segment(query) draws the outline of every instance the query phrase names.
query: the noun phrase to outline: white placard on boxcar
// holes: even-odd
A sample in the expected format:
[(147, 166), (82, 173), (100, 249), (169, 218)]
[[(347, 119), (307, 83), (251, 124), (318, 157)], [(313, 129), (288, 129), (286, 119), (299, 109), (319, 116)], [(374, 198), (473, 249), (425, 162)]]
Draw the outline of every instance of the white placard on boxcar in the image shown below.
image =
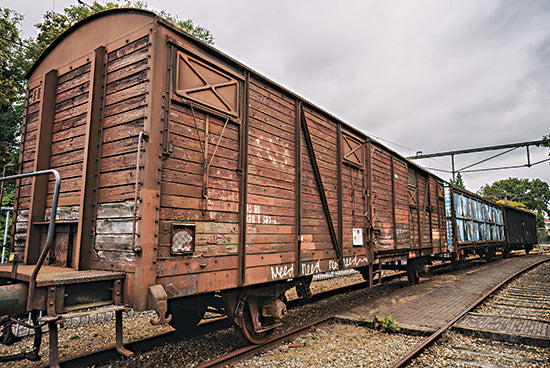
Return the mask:
[(361, 228), (353, 228), (353, 246), (362, 246), (363, 244), (363, 229)]

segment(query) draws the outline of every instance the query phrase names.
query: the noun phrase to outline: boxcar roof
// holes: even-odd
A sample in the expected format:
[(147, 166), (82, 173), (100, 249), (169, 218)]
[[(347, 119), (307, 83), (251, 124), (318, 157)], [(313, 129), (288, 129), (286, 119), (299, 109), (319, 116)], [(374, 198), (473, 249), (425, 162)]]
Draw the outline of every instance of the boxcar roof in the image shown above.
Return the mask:
[(506, 204), (501, 204), (504, 209), (507, 210), (511, 210), (520, 212), (524, 213), (528, 215), (536, 216), (536, 213), (529, 210), (511, 206)]
[(122, 38), (132, 32), (157, 22), (171, 29), (192, 42), (199, 44), (232, 63), (274, 86), (282, 92), (299, 100), (309, 107), (317, 111), (330, 119), (340, 123), (354, 133), (383, 147), (396, 156), (401, 158), (422, 171), (443, 180), (423, 167), (407, 159), (402, 155), (369, 136), (360, 130), (315, 105), (279, 84), (264, 76), (210, 45), (196, 38), (150, 11), (136, 8), (117, 8), (96, 13), (75, 24), (53, 41), (40, 56), (26, 75), (27, 80), (31, 81), (35, 73), (42, 74), (48, 71), (70, 63), (98, 47)]

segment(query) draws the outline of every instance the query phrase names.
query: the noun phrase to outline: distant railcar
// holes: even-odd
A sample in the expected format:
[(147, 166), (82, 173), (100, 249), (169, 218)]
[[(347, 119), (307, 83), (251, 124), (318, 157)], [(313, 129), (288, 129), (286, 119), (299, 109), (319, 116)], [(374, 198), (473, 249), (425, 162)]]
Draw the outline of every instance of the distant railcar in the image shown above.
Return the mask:
[(507, 246), (506, 254), (508, 250), (517, 249), (524, 249), (526, 253), (529, 253), (538, 242), (536, 222), (536, 217), (534, 213), (509, 206), (505, 205), (503, 206), (504, 212)]
[(497, 251), (506, 251), (506, 242), (504, 212), (502, 205), (490, 201), (463, 189), (446, 183), (447, 222), (449, 235), (448, 239), (451, 252), (455, 255), (455, 259), (474, 253), (482, 255), (489, 259), (493, 258)]

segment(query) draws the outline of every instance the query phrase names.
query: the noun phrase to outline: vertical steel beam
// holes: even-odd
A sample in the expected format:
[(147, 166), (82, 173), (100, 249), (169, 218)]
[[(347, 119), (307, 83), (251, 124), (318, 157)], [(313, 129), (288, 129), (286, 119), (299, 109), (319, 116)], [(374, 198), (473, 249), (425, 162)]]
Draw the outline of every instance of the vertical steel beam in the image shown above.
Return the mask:
[(451, 226), (453, 234), (452, 233), (453, 240), (452, 238), (455, 251), (457, 254), (459, 253), (458, 244), (457, 226), (456, 219), (456, 209), (454, 199), (454, 185), (450, 183), (449, 188), (450, 193), (451, 209)]
[[(43, 77), (42, 86), (40, 108), (35, 156), (33, 172), (48, 170), (50, 164), (51, 146), (55, 109), (57, 82), (57, 70), (51, 70)], [(24, 261), (25, 264), (34, 264), (38, 259), (40, 252), (40, 240), (41, 236), (40, 229), (33, 225), (35, 221), (44, 221), (44, 217), (47, 201), (48, 176), (40, 176), (34, 178), (31, 191), (31, 198), (26, 241)]]
[(372, 264), (374, 261), (374, 257), (373, 228), (374, 230), (373, 221), (373, 208), (372, 181), (372, 143), (369, 138), (365, 143), (365, 153), (364, 151), (365, 167), (364, 174), (366, 177), (366, 194), (366, 202), (367, 206), (365, 214), (369, 227), (368, 230), (368, 252), (369, 262)]
[(125, 348), (123, 344), (123, 310), (115, 310), (115, 333), (116, 349), (118, 353), (126, 357), (130, 357), (134, 355), (131, 351)]
[(58, 340), (58, 330), (57, 321), (48, 321), (49, 339), (49, 358), (50, 362), (49, 367), (59, 367), (59, 363)]
[[(18, 160), (18, 169), (17, 173), (23, 173), (23, 158), (25, 151), (24, 149), (26, 141), (27, 136), (26, 135), (28, 120), (28, 114), (29, 92), (32, 87), (28, 85), (26, 90), (25, 97), (23, 116), (23, 123), (21, 129), (20, 149), (19, 152), (20, 152)], [(10, 239), (12, 248), (16, 247), (15, 246), (15, 239), (16, 229), (20, 203), (19, 202), (19, 198), (21, 198), (21, 180), (17, 180), (15, 190), (15, 198), (18, 198), (14, 202), (13, 206), (14, 210), (13, 212), (12, 223), (10, 231)]]
[(394, 245), (394, 249), (398, 249), (397, 238), (397, 232), (396, 209), (395, 186), (395, 170), (394, 157), (392, 154), (391, 159), (391, 188), (392, 210), (392, 214)]
[(302, 222), (302, 180), (301, 176), (302, 172), (301, 168), (302, 158), (301, 132), (300, 113), (302, 106), (301, 102), (297, 98), (295, 101), (295, 122), (294, 120), (295, 128), (295, 252), (296, 276), (302, 276), (301, 266), (301, 238), (302, 228), (301, 230)]
[(164, 104), (164, 114), (161, 119), (163, 124), (162, 135), (163, 154), (166, 158), (171, 154), (172, 150), (170, 139), (170, 118), (171, 102), (171, 98), (173, 87), (173, 78), (175, 78), (175, 59), (174, 43), (169, 42), (167, 51), (168, 63), (166, 77), (166, 84)]
[(84, 150), (81, 188), (80, 193), (79, 223), (78, 225), (75, 246), (73, 253), (72, 266), (76, 269), (85, 269), (90, 267), (90, 253), (92, 248), (93, 234), (93, 227), (95, 220), (97, 193), (97, 186), (100, 152), (102, 125), (102, 114), (104, 99), (104, 92), (106, 60), (105, 61), (106, 52), (105, 47), (101, 46), (94, 51), (92, 60), (91, 71), (91, 76), (87, 109), (86, 132)]
[[(433, 238), (433, 227), (432, 214), (431, 187), (431, 178), (428, 174), (427, 179), (427, 199), (424, 200), (428, 203), (427, 204), (428, 210), (427, 210), (429, 222), (429, 228), (430, 242), (433, 252), (433, 245), (434, 247)], [(426, 212), (426, 209), (423, 210)]]
[(332, 243), (339, 263), (339, 267), (343, 268), (343, 258), (341, 246), (338, 239), (328, 204), (321, 176), (317, 162), (314, 149), (306, 119), (304, 109), (302, 104), (301, 113), (301, 123), (306, 145), (308, 150), (314, 176), (327, 223)]
[[(343, 258), (343, 190), (342, 165), (343, 161), (342, 152), (342, 142), (343, 138), (342, 133), (342, 127), (340, 122), (336, 122), (337, 126), (337, 142), (336, 146), (337, 152), (337, 203), (338, 225), (338, 242), (340, 246), (342, 255)], [(350, 180), (354, 180), (351, 177), (351, 171), (350, 174)]]
[[(170, 97), (165, 95), (168, 69), (168, 46), (164, 37), (159, 31), (158, 26), (153, 25), (149, 34), (150, 61), (149, 76), (149, 91), (147, 95), (147, 102), (144, 130), (149, 135), (149, 144), (143, 149), (143, 168), (141, 172), (142, 184), (140, 192), (139, 213), (148, 214), (139, 218), (136, 249), (141, 249), (141, 253), (136, 254), (135, 267), (135, 282), (129, 292), (130, 302), (136, 310), (143, 310), (147, 309), (149, 286), (156, 284), (157, 273), (156, 266), (158, 251), (161, 181), (163, 158), (162, 135), (164, 130), (162, 119), (165, 115), (166, 106), (164, 100)], [(136, 136), (136, 150), (138, 144)]]
[(455, 175), (455, 166), (454, 155), (451, 155), (452, 171), (452, 176), (453, 182), (456, 180)]
[(418, 238), (418, 247), (422, 249), (422, 234), (421, 215), (420, 196), (419, 191), (420, 193), (420, 186), (418, 172), (419, 171), (415, 170), (416, 184), (416, 188), (417, 210), (417, 216)]
[[(443, 230), (443, 226), (441, 223), (441, 201), (439, 198), (439, 194), (441, 190), (442, 185), (441, 182), (440, 182), (436, 180), (435, 183), (436, 187), (437, 205), (437, 225), (439, 229), (439, 249), (437, 253), (442, 253), (443, 251), (443, 242), (442, 238)], [(447, 229), (447, 225), (445, 222), (445, 229)], [(445, 194), (442, 195), (445, 196)], [(445, 206), (442, 207), (445, 208)], [(447, 231), (444, 232), (447, 233)]]
[(239, 138), (239, 171), (241, 175), (239, 189), (240, 194), (239, 201), (239, 211), (240, 215), (239, 220), (239, 245), (238, 249), (239, 267), (239, 280), (238, 285), (243, 286), (246, 281), (246, 252), (247, 230), (247, 195), (248, 173), (248, 153), (249, 121), (248, 116), (249, 112), (248, 108), (249, 102), (249, 92), (250, 76), (247, 70), (245, 76), (244, 86), (242, 94), (242, 114)]

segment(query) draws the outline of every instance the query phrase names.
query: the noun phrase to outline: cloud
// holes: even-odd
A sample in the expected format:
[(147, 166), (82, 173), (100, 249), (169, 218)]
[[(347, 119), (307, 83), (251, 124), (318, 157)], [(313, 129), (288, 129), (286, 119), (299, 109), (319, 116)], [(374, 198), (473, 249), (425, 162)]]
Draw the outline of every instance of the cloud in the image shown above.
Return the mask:
[[(275, 2), (242, 1), (173, 1), (147, 0), (150, 6), (176, 14), (183, 19), (189, 18), (211, 30), (216, 39), (216, 46), (248, 66), (362, 130), (416, 151), (433, 152), (539, 139), (550, 131), (550, 95), (550, 2), (529, 0), (502, 0), (344, 1), (283, 0)], [(550, 182), (550, 170), (547, 163), (531, 169), (467, 174), (464, 181), (475, 189), (485, 183), (511, 176), (539, 177)], [(518, 150), (486, 166), (523, 164), (526, 158), (525, 150)], [(457, 156), (457, 165), (464, 166), (489, 155)], [(21, 7), (26, 16), (37, 7), (33, 2), (6, 0)], [(548, 150), (532, 149), (533, 160), (546, 158)], [(429, 164), (448, 168), (449, 158), (442, 158)], [(66, 4), (58, 0), (55, 9), (61, 11)], [(391, 146), (404, 154), (409, 150)]]

